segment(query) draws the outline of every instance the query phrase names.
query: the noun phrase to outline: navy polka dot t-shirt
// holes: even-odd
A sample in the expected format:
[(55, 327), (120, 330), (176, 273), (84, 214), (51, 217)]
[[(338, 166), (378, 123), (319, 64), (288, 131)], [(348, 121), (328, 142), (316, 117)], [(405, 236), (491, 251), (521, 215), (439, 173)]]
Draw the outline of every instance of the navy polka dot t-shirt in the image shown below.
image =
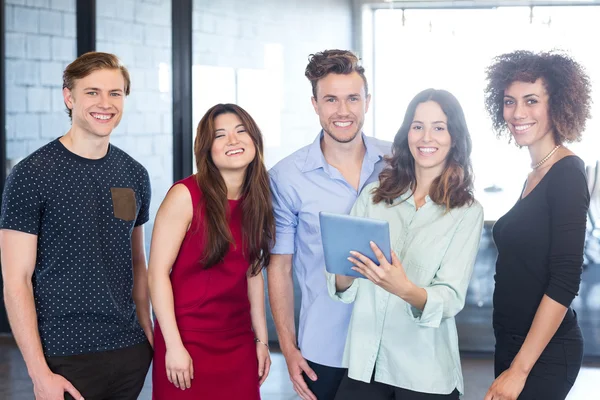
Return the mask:
[(30, 155), (16, 166), (7, 179), (4, 191), (0, 221), (0, 229), (18, 230), (38, 236), (37, 260), (32, 280), (41, 341), (46, 356), (65, 356), (124, 348), (143, 342), (145, 335), (137, 320), (136, 309), (132, 296), (133, 278), (131, 237), (134, 227), (142, 225), (149, 220), (150, 182), (146, 169), (123, 151), (110, 144), (107, 156), (97, 160), (83, 158), (69, 151), (56, 139)]

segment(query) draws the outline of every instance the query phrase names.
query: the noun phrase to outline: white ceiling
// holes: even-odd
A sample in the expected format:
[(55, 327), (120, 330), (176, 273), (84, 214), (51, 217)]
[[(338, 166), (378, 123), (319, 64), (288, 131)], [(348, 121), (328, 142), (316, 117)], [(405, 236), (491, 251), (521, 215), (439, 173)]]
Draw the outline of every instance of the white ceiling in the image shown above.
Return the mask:
[(407, 7), (470, 7), (487, 7), (510, 6), (545, 5), (576, 5), (595, 4), (600, 5), (600, 0), (573, 0), (569, 1), (559, 0), (474, 0), (417, 0), (358, 0), (359, 3), (366, 4), (372, 4), (379, 7), (392, 7), (396, 8)]

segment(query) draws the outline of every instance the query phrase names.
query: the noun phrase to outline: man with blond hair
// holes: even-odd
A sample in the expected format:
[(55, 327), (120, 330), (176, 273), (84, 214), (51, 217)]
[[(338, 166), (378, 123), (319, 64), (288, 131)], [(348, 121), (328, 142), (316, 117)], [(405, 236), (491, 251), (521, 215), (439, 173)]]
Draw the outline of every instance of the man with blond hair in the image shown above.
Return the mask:
[(68, 66), (63, 73), (63, 97), (72, 124), (68, 132), (39, 149), (17, 164), (6, 181), (0, 218), (0, 240), (5, 303), (13, 334), (25, 360), (37, 400), (80, 399), (138, 399), (152, 357), (152, 331), (147, 284), (143, 225), (149, 219), (150, 183), (146, 169), (123, 151), (109, 143), (110, 134), (121, 120), (125, 98), (130, 92), (130, 74), (115, 55), (93, 52), (82, 55)]

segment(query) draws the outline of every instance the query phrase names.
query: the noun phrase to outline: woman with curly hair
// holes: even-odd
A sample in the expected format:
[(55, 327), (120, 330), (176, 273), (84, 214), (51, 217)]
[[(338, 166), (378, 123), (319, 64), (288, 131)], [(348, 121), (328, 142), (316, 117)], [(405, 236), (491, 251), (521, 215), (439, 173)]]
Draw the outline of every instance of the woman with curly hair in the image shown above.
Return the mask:
[(498, 251), (495, 279), (493, 325), (496, 339), (495, 354), (495, 379), (484, 400), (565, 399), (579, 372), (583, 354), (583, 340), (575, 313), (570, 306), (578, 292), (582, 268), (587, 209), (590, 201), (583, 161), (563, 144), (580, 140), (590, 113), (590, 82), (583, 68), (570, 57), (559, 52), (539, 53), (517, 51), (499, 56), (487, 70), (486, 107), (498, 135), (509, 134), (519, 147), (527, 147), (531, 158), (531, 168), (518, 201), (494, 226), (493, 235)]
[(447, 91), (428, 89), (418, 94), (409, 105), (403, 122), (394, 140), (391, 158), (387, 158), (388, 166), (379, 174), (379, 180), (364, 189), (351, 211), (352, 215), (389, 221), (393, 263), (388, 262), (375, 243), (370, 244), (378, 259), (379, 266), (360, 253), (352, 252), (349, 259), (366, 279), (355, 279), (348, 276), (328, 274), (328, 287), (331, 298), (354, 305), (344, 356), (344, 365), (349, 368), (334, 399), (339, 400), (417, 400), (436, 399), (457, 400), (464, 389), (454, 316), (462, 309), (479, 244), (483, 222), (483, 209), (473, 196), (473, 179), (470, 160), (471, 140), (462, 109), (457, 99)]

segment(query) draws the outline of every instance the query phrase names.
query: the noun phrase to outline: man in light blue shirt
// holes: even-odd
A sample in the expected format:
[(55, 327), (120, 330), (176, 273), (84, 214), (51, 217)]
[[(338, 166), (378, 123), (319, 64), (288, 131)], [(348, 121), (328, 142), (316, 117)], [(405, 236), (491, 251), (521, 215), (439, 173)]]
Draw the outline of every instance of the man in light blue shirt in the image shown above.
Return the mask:
[[(270, 303), (282, 351), (286, 360), (291, 380), (297, 393), (305, 400), (333, 400), (340, 382), (346, 371), (342, 366), (343, 352), (352, 309), (350, 305), (334, 301), (328, 295), (318, 214), (322, 211), (341, 213), (349, 212), (363, 187), (376, 180), (385, 164), (383, 156), (390, 152), (391, 144), (366, 136), (362, 132), (365, 114), (369, 108), (370, 97), (363, 67), (359, 65), (359, 59), (352, 52), (340, 50), (328, 50), (311, 56), (306, 71), (307, 78), (311, 81), (313, 93), (312, 104), (323, 128), (313, 143), (297, 151), (274, 166), (270, 172), (274, 208), (276, 219), (276, 242), (267, 271)], [(302, 296), (299, 330), (297, 339), (294, 321), (292, 266), (298, 280)]]

